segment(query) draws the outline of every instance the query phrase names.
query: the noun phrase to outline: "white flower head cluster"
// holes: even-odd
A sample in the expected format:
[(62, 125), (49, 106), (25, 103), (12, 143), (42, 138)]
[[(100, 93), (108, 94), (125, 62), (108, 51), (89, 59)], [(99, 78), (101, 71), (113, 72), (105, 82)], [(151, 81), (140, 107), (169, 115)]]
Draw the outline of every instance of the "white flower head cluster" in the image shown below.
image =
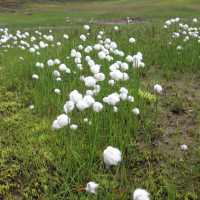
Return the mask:
[(109, 85), (114, 86), (115, 82), (114, 80), (110, 80), (108, 81)]
[(180, 37), (180, 33), (175, 32), (174, 35), (176, 38)]
[(129, 69), (129, 65), (125, 62), (124, 61), (121, 65), (121, 69), (124, 71), (125, 71)]
[(73, 112), (74, 106), (74, 102), (72, 101), (67, 101), (64, 106), (63, 108), (66, 113), (67, 114), (69, 114), (72, 110)]
[(76, 106), (79, 110), (83, 110), (90, 107), (91, 106), (95, 103), (95, 101), (93, 97), (89, 95), (87, 95), (81, 100), (80, 99), (76, 105)]
[[(101, 45), (99, 44), (95, 44), (94, 47), (95, 50), (100, 50), (101, 49)], [(100, 37), (101, 37), (101, 36), (100, 35)]]
[(113, 70), (115, 71), (111, 71), (109, 74), (113, 80), (114, 79), (116, 81), (122, 80), (123, 78), (123, 73), (119, 70)]
[(119, 65), (117, 63), (113, 63), (115, 64), (110, 65), (109, 69), (111, 70), (109, 71), (115, 71), (113, 70), (119, 69)]
[(123, 99), (123, 101), (127, 99), (127, 94), (125, 93), (121, 93), (119, 96), (122, 101)]
[(133, 62), (133, 57), (130, 55), (129, 54), (126, 58), (127, 61), (129, 62)]
[(138, 189), (135, 190), (133, 194), (133, 200), (150, 200), (149, 194), (146, 190), (138, 188)]
[(85, 53), (90, 53), (88, 52), (92, 51), (92, 47), (91, 46), (87, 46), (84, 50)]
[(115, 106), (114, 105), (113, 110), (114, 112), (118, 112), (118, 108)]
[(93, 104), (93, 108), (94, 112), (99, 112), (103, 109), (103, 105), (99, 102), (96, 102)]
[(165, 25), (169, 25), (167, 26), (171, 25), (171, 21), (169, 20), (168, 19), (165, 23), (167, 24)]
[(65, 34), (62, 36), (66, 39), (69, 39), (69, 36)]
[(86, 124), (88, 122), (88, 118), (84, 118), (84, 120), (83, 120)]
[(123, 93), (128, 94), (128, 90), (124, 87), (121, 87), (119, 91), (121, 92), (119, 93)]
[(114, 29), (115, 30), (117, 31), (118, 30), (118, 26), (115, 26)]
[(94, 87), (96, 83), (96, 79), (94, 77), (90, 76), (86, 77), (85, 76), (84, 83), (85, 81), (85, 86), (90, 87)]
[(98, 184), (94, 182), (90, 182), (88, 183), (87, 184), (85, 190), (91, 193), (95, 193), (93, 194), (97, 193), (95, 191), (96, 188), (98, 188), (99, 184)]
[(98, 65), (94, 65), (90, 67), (91, 72), (94, 74), (95, 74), (99, 73), (100, 69), (100, 66)]
[(82, 50), (84, 48), (82, 47), (84, 46), (80, 45), (78, 46), (79, 50)]
[(78, 126), (74, 124), (72, 124), (71, 126), (70, 124), (70, 129), (75, 130), (79, 127)]
[(100, 91), (100, 85), (95, 85), (94, 88), (93, 92), (92, 90), (92, 95), (97, 95)]
[(131, 43), (135, 43), (136, 39), (135, 41), (135, 37), (134, 39), (133, 37), (129, 39), (130, 44)]
[(140, 112), (138, 108), (135, 108), (131, 111), (136, 115), (140, 114)]
[(90, 26), (88, 25), (84, 25), (84, 29), (87, 30), (91, 29), (90, 28)]
[(101, 73), (94, 74), (94, 78), (98, 81), (102, 81), (105, 80), (105, 74), (100, 72)]
[(141, 63), (142, 58), (142, 54), (143, 53), (139, 52), (137, 54), (133, 56), (133, 67), (144, 67), (145, 65), (142, 61)]
[(182, 48), (183, 47), (179, 46), (178, 45), (177, 50), (181, 50)]
[[(96, 64), (95, 63), (94, 61), (90, 59), (91, 60), (88, 60), (88, 65), (91, 67)], [(86, 58), (88, 59), (88, 57)]]
[(111, 42), (110, 38), (106, 38), (104, 42), (105, 43), (111, 43)]
[(31, 38), (31, 42), (34, 42), (36, 39), (33, 35)]
[(55, 77), (59, 77), (60, 76), (60, 72), (56, 70), (55, 69), (53, 73)]
[(60, 46), (61, 44), (61, 42), (57, 42), (57, 46)]
[(55, 59), (54, 62), (54, 64), (60, 64), (60, 60), (59, 59)]
[(158, 84), (157, 83), (154, 87), (154, 90), (159, 93), (162, 91), (162, 86)]
[(118, 93), (113, 93), (109, 95), (108, 96), (103, 98), (103, 102), (106, 103), (108, 103), (110, 105), (114, 105), (114, 106), (120, 101), (120, 97)]
[(35, 74), (33, 75), (32, 76), (33, 79), (38, 79), (39, 77), (39, 76)]
[(193, 22), (195, 22), (196, 24), (197, 20), (196, 17), (195, 19), (194, 17)]
[(120, 99), (124, 101), (125, 100), (127, 99), (128, 90), (124, 87), (123, 87), (119, 90), (121, 94), (119, 95)]
[(117, 44), (115, 42), (111, 42), (110, 44), (110, 48), (115, 49), (117, 48)]
[(186, 151), (187, 149), (188, 151), (188, 147), (186, 145), (182, 145), (181, 148)]
[(31, 105), (30, 108), (31, 110), (34, 109), (34, 105)]
[(48, 36), (47, 37), (48, 42), (49, 41), (53, 41), (53, 37), (54, 36), (50, 35)]
[(128, 96), (127, 99), (129, 102), (134, 102), (134, 97), (132, 96)]
[(58, 116), (56, 120), (54, 120), (52, 127), (52, 129), (58, 129), (62, 128), (67, 125), (70, 124), (70, 117), (69, 119), (68, 115), (62, 114)]
[(81, 99), (82, 101), (82, 94), (80, 94), (77, 90), (73, 90), (69, 95), (70, 102), (71, 101), (75, 103), (73, 104), (77, 104)]
[(60, 66), (59, 64), (59, 70), (62, 71), (66, 71), (67, 69), (66, 65), (65, 64), (61, 64)]
[(75, 57), (76, 55), (76, 51), (77, 50), (73, 49), (71, 51), (71, 57)]
[(53, 59), (52, 61), (51, 59), (47, 61), (47, 65), (49, 66), (53, 66), (54, 64)]
[(94, 98), (93, 97), (89, 95), (85, 95), (83, 99), (81, 100), (88, 105), (88, 107), (92, 106), (95, 102)]
[(85, 35), (81, 35), (80, 38), (81, 40), (85, 41), (86, 40), (86, 36)]
[(101, 59), (105, 59), (106, 57), (106, 55), (104, 51), (100, 51), (98, 54), (99, 58)]
[(29, 49), (30, 53), (34, 53), (35, 51), (35, 49), (33, 48), (31, 48)]
[(54, 91), (55, 93), (60, 94), (60, 90), (59, 89), (55, 89)]
[(111, 146), (109, 146), (104, 150), (103, 155), (104, 161), (106, 165), (116, 165), (120, 162), (122, 158), (121, 159), (121, 154), (122, 154), (120, 150)]

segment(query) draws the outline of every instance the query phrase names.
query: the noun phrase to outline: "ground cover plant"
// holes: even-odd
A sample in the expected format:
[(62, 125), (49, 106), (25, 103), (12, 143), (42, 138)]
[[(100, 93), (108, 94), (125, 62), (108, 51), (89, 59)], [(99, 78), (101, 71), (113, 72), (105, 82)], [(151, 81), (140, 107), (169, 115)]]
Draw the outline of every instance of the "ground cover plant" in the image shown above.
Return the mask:
[(1, 115), (0, 128), (0, 194), (2, 198), (11, 199), (137, 199), (137, 195), (142, 191), (136, 188), (146, 189), (142, 194), (148, 199), (197, 199), (200, 195), (199, 174), (200, 170), (199, 155), (199, 66), (200, 62), (199, 37), (199, 20), (196, 16), (185, 19), (177, 15), (172, 18), (164, 19), (146, 24), (105, 25), (86, 21), (78, 22), (74, 19), (66, 16), (62, 23), (67, 24), (67, 28), (60, 27), (61, 23), (55, 28), (49, 28), (49, 23), (42, 22), (43, 26), (39, 23), (37, 27), (25, 30), (23, 26), (18, 28), (2, 25), (1, 32), (1, 64), (0, 109)]

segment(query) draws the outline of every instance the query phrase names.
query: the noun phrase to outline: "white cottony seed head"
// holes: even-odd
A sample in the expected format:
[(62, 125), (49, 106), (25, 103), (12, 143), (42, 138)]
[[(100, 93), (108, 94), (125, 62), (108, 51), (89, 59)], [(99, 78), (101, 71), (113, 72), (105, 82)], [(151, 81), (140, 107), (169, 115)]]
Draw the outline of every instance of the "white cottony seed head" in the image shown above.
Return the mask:
[(181, 148), (186, 151), (188, 148), (186, 145), (182, 145)]
[(139, 109), (137, 108), (135, 108), (131, 111), (136, 115), (140, 114)]
[(162, 86), (158, 84), (157, 83), (154, 87), (154, 90), (159, 93), (162, 91)]
[(138, 189), (135, 190), (133, 194), (133, 200), (150, 200), (149, 194), (146, 190), (138, 188)]
[(122, 158), (121, 157), (121, 151), (118, 149), (111, 146), (109, 146), (104, 150), (103, 155), (104, 161), (106, 165), (116, 165), (120, 162)]
[(95, 190), (97, 187), (98, 189), (99, 184), (97, 184), (94, 182), (90, 182), (88, 183), (87, 184), (85, 190), (92, 193), (96, 193)]

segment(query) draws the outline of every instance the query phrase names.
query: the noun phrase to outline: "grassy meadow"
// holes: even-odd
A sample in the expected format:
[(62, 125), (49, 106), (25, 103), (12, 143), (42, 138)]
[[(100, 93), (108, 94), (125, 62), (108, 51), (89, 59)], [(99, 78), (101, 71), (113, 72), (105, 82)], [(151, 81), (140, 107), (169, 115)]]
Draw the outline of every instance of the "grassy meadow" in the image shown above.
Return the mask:
[[(64, 4), (48, 2), (42, 4), (38, 3), (29, 3), (17, 8), (9, 8), (0, 12), (0, 150), (0, 199), (10, 199), (14, 200), (25, 199), (49, 199), (76, 200), (99, 199), (116, 200), (133, 199), (134, 189), (141, 188), (149, 192), (151, 200), (191, 200), (200, 198), (200, 126), (199, 122), (200, 106), (200, 37), (198, 33), (200, 29), (200, 5), (198, 0), (184, 0), (144, 1), (112, 0), (114, 1), (74, 2)], [(92, 105), (82, 109), (76, 104), (71, 112), (66, 112), (63, 107), (71, 99), (70, 95), (75, 89), (84, 97), (87, 93), (93, 96), (95, 102), (99, 102), (103, 105), (103, 109), (95, 110)], [(103, 152), (109, 146), (117, 148), (122, 152), (122, 160), (116, 165), (108, 166), (104, 163)], [(131, 24), (115, 24), (95, 23), (94, 20), (127, 18), (138, 17), (145, 19), (149, 19), (149, 23)], [(61, 114), (66, 114), (70, 119), (67, 126), (56, 128), (60, 125), (55, 121)], [(94, 182), (99, 184), (95, 195), (85, 190), (87, 182)], [(106, 76), (101, 80), (96, 78), (94, 87), (90, 85), (86, 78), (96, 77), (99, 72)], [(109, 103), (106, 97), (116, 92), (120, 97), (116, 104)], [(162, 85), (162, 92), (157, 92), (153, 89), (156, 84)], [(117, 79), (113, 74), (115, 70), (120, 71), (121, 78)], [(133, 102), (128, 102), (127, 96), (135, 97)], [(99, 71), (94, 73), (94, 63), (99, 67)], [(123, 70), (122, 63), (128, 63), (128, 68)], [(106, 54), (107, 58), (99, 56), (102, 50)], [(128, 92), (126, 97), (121, 88), (126, 88)], [(139, 114), (134, 114), (134, 108), (139, 108)], [(129, 60), (135, 55), (139, 61)], [(90, 25), (89, 31), (85, 29), (84, 25)], [(182, 145), (187, 145), (187, 150), (182, 150)], [(118, 45), (111, 48), (111, 41)], [(131, 43), (129, 38), (134, 38), (135, 42)], [(109, 81), (115, 79), (113, 86)], [(87, 38), (81, 40), (81, 34)]]

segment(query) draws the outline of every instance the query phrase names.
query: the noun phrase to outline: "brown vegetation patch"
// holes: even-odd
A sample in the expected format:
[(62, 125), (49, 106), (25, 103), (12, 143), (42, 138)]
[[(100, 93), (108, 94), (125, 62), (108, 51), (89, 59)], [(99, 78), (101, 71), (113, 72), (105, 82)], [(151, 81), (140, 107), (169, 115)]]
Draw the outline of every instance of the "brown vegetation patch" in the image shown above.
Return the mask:
[(131, 18), (126, 19), (128, 18), (124, 19), (125, 18), (114, 19), (108, 19), (94, 20), (93, 22), (99, 23), (110, 24), (128, 24), (143, 23), (148, 23), (151, 21), (148, 19), (146, 19), (133, 17)]

